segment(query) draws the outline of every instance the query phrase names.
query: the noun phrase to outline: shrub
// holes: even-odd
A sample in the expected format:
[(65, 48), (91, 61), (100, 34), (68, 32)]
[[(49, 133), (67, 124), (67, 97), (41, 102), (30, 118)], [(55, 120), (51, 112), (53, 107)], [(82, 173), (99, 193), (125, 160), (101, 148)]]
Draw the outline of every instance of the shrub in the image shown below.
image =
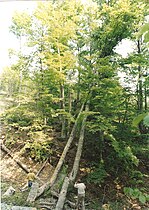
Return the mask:
[(124, 187), (124, 194), (129, 197), (133, 199), (137, 199), (143, 204), (145, 204), (148, 200), (149, 202), (149, 195), (145, 193), (142, 192), (137, 188)]
[(35, 161), (42, 161), (46, 160), (49, 156), (50, 155), (52, 154), (52, 150), (49, 142), (47, 141), (48, 142), (43, 142), (35, 141), (33, 142), (28, 142), (23, 149), (23, 153), (27, 154), (25, 153), (29, 154), (32, 159), (35, 159)]
[(35, 113), (27, 110), (26, 107), (20, 106), (19, 107), (15, 107), (10, 109), (5, 112), (5, 122), (10, 125), (14, 125), (12, 124), (16, 125), (14, 126), (18, 125), (18, 128), (20, 126), (24, 127), (22, 126), (28, 126), (32, 124), (34, 119), (35, 119)]
[(88, 176), (87, 181), (92, 183), (99, 184), (103, 183), (105, 178), (106, 178), (108, 174), (107, 173), (105, 169), (103, 161), (101, 161), (98, 166), (93, 168), (91, 172)]

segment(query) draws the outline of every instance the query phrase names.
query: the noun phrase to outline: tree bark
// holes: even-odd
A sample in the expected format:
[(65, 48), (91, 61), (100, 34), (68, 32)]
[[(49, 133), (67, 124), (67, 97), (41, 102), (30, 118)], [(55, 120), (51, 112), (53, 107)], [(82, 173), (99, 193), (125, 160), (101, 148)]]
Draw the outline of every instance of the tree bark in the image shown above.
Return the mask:
[(36, 196), (38, 191), (39, 185), (37, 182), (33, 182), (32, 186), (31, 187), (30, 191), (27, 198), (27, 202), (28, 202), (32, 203), (34, 200)]
[(147, 103), (148, 105), (147, 100), (147, 86), (145, 81), (144, 88), (144, 105), (145, 103), (144, 108), (146, 110), (148, 110)]
[[(60, 90), (61, 104), (61, 110), (62, 108), (65, 112), (65, 97), (64, 90), (64, 86), (62, 83), (60, 86)], [(61, 132), (61, 138), (65, 138), (66, 136), (66, 120), (64, 115), (62, 115), (61, 118), (62, 125)]]
[[(75, 179), (79, 168), (79, 165), (81, 157), (82, 151), (84, 140), (84, 138), (85, 124), (87, 117), (86, 115), (83, 120), (81, 129), (80, 133), (80, 137), (79, 140), (76, 154), (74, 162), (72, 171), (71, 172), (69, 178), (70, 176), (70, 180), (72, 183)], [(89, 109), (89, 107), (87, 104), (85, 110), (86, 111), (90, 110)]]
[[(64, 87), (64, 83), (63, 80), (60, 84), (60, 96), (61, 100), (60, 104), (60, 108), (64, 110), (65, 112), (65, 94)], [(61, 138), (65, 138), (66, 136), (66, 120), (64, 115), (62, 115), (61, 118), (61, 125), (62, 123), (61, 132)], [(63, 71), (62, 67), (61, 54), (60, 49), (58, 45), (58, 42), (57, 44), (57, 48), (59, 60), (59, 70), (62, 74), (62, 69)]]
[[(71, 116), (72, 108), (72, 95), (71, 86), (69, 86), (69, 92), (68, 105), (69, 113)], [(68, 137), (70, 133), (70, 129), (71, 121), (72, 120), (68, 119), (67, 133), (67, 135)]]
[[(143, 109), (143, 91), (142, 78), (143, 74), (142, 76), (142, 70), (140, 65), (138, 65), (138, 78), (139, 76), (138, 81), (138, 86), (137, 90), (138, 96), (138, 111), (141, 113)], [(141, 40), (138, 40), (137, 45), (138, 50), (138, 54), (142, 53), (141, 52)]]
[(45, 183), (44, 185), (39, 188), (39, 191), (36, 198), (37, 198), (43, 194), (45, 190), (47, 190), (51, 187), (52, 187), (56, 180), (59, 172), (62, 166), (65, 159), (67, 153), (70, 147), (75, 135), (75, 133), (77, 126), (78, 121), (80, 117), (81, 113), (82, 112), (84, 107), (84, 102), (83, 104), (78, 115), (72, 130), (69, 138), (65, 147), (61, 156), (57, 165), (51, 178), (49, 182)]
[[(77, 175), (78, 170), (81, 156), (82, 152), (83, 145), (84, 139), (85, 124), (87, 116), (85, 116), (83, 120), (81, 129), (80, 134), (79, 143), (78, 141), (78, 146), (74, 162), (72, 170), (69, 176), (70, 177), (66, 177), (63, 184), (59, 197), (55, 210), (62, 210), (63, 208), (67, 193), (68, 187), (71, 180), (72, 183), (75, 179)], [(88, 111), (89, 110), (88, 105), (86, 105), (86, 107), (85, 111)]]
[(57, 202), (55, 210), (62, 210), (63, 208), (66, 197), (67, 192), (70, 180), (68, 177), (66, 177), (63, 183), (62, 187), (58, 200), (58, 202)]
[(139, 112), (142, 112), (143, 108), (143, 91), (142, 88), (143, 90), (142, 85), (143, 87), (142, 83), (142, 79), (141, 76), (142, 78), (141, 67), (139, 64), (138, 68), (139, 74), (138, 89), (138, 108)]

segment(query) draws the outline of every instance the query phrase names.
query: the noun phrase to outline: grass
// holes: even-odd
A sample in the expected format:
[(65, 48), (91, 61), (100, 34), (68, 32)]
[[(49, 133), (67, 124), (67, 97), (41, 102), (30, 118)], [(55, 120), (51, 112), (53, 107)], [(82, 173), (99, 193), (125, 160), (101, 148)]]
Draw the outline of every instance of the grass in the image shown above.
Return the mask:
[(27, 202), (26, 202), (29, 191), (21, 192), (18, 188), (17, 190), (17, 186), (13, 184), (13, 188), (16, 189), (15, 195), (14, 193), (12, 196), (3, 196), (3, 195), (10, 186), (11, 185), (7, 182), (1, 182), (1, 202), (4, 203), (9, 204), (7, 205), (22, 206), (33, 206), (33, 205)]

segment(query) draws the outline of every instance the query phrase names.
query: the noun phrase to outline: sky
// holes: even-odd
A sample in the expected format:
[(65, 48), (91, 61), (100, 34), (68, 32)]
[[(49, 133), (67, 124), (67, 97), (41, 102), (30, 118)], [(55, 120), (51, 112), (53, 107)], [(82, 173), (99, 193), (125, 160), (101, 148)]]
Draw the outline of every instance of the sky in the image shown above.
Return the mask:
[[(4, 67), (9, 66), (10, 62), (9, 63), (8, 49), (12, 48), (15, 49), (19, 49), (19, 43), (15, 36), (11, 33), (9, 32), (9, 28), (11, 24), (11, 20), (13, 15), (15, 11), (22, 11), (26, 10), (30, 11), (34, 10), (34, 9), (39, 1), (32, 1), (28, 0), (24, 1), (17, 1), (9, 0), (3, 1), (5, 0), (0, 0), (0, 32), (1, 30), (0, 37), (1, 42), (0, 47), (0, 73), (1, 73)], [(132, 51), (132, 46), (131, 48), (132, 43), (127, 40), (124, 40), (122, 44), (120, 44), (117, 48), (117, 52), (121, 54), (125, 57), (127, 54), (127, 53)], [(83, 0), (84, 2), (87, 0)]]
[(9, 32), (9, 28), (11, 24), (11, 20), (13, 15), (16, 10), (19, 11), (28, 10), (30, 11), (34, 9), (37, 3), (36, 1), (0, 1), (0, 32), (1, 30), (0, 37), (0, 42), (1, 40), (0, 49), (0, 72), (2, 72), (3, 67), (8, 66), (9, 64), (8, 48), (13, 48), (17, 49), (19, 48), (19, 44), (17, 40), (13, 34)]

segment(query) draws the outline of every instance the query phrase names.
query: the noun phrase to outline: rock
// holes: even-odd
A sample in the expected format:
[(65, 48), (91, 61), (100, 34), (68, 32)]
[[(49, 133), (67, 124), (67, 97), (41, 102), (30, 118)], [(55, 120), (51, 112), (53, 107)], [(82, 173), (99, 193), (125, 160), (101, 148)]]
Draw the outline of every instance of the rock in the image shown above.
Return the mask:
[(3, 195), (4, 196), (12, 196), (15, 192), (15, 190), (11, 185)]
[(18, 206), (14, 206), (8, 205), (4, 203), (1, 203), (0, 206), (1, 208), (0, 209), (3, 210), (38, 210), (34, 207), (26, 207)]

